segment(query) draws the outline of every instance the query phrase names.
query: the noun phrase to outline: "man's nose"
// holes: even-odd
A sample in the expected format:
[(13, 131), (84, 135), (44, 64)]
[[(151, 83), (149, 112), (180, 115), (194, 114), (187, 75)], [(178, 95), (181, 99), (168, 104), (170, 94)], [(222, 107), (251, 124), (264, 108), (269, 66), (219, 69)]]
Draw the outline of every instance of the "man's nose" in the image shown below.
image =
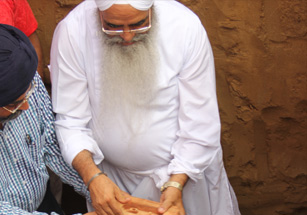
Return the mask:
[(129, 29), (128, 27), (128, 29), (124, 29), (124, 31), (120, 36), (125, 42), (129, 42), (134, 38), (135, 34), (135, 33), (130, 32)]

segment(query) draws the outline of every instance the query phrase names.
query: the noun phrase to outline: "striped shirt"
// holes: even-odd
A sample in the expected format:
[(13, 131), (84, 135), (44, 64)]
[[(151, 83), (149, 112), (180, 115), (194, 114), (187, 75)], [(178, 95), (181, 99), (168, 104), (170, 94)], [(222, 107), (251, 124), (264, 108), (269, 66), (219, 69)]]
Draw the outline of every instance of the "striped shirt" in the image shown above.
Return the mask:
[(37, 86), (34, 92), (28, 100), (29, 105), (29, 109), (23, 112), (19, 117), (4, 124), (2, 131), (0, 128), (0, 214), (12, 214), (16, 215), (23, 214), (46, 214), (35, 211), (43, 200), (49, 177), (46, 165), (60, 177), (63, 182), (72, 185), (77, 192), (85, 196), (89, 201), (89, 194), (82, 180), (76, 171), (63, 160), (56, 138), (54, 126), (54, 116), (52, 110), (51, 101), (42, 81), (38, 74), (35, 74), (34, 80)]

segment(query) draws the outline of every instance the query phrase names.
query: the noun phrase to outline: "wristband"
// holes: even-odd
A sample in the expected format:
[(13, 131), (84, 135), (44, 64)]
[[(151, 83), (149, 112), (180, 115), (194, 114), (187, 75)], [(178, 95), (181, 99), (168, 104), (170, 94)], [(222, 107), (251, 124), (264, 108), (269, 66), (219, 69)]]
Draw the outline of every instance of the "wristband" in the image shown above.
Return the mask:
[(88, 189), (90, 184), (94, 179), (100, 175), (104, 175), (107, 176), (107, 174), (103, 172), (98, 172), (100, 173), (95, 174), (88, 182), (86, 185), (87, 189)]
[(165, 183), (161, 188), (161, 192), (162, 192), (168, 187), (174, 187), (180, 190), (181, 192), (183, 188), (181, 184), (177, 182), (173, 181), (169, 181)]

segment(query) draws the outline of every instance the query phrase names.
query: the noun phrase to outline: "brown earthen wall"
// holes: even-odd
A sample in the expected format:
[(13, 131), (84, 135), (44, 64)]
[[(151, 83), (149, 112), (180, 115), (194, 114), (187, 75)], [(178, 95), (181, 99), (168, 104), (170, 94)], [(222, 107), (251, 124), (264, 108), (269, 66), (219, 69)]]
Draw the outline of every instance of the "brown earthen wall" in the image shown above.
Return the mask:
[[(218, 96), (222, 126), (222, 142), (225, 164), (230, 180), (237, 195), (242, 215), (300, 215), (307, 214), (307, 138), (306, 134), (307, 86), (306, 75), (307, 69), (306, 16), (307, 0), (180, 0), (199, 16), (209, 35), (215, 57)], [(56, 25), (80, 0), (28, 0), (39, 23), (38, 33), (43, 47), (45, 64), (49, 64), (49, 52), (53, 32)], [(46, 75), (49, 70), (45, 69)]]

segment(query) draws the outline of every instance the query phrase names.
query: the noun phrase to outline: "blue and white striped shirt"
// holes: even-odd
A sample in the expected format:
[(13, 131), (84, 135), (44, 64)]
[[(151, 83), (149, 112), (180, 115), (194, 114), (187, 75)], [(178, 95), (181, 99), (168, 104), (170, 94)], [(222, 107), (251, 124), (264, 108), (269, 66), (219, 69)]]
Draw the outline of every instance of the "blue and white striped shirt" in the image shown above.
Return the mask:
[(16, 215), (23, 214), (46, 214), (34, 211), (38, 208), (44, 197), (49, 177), (46, 166), (47, 166), (60, 177), (63, 182), (72, 185), (77, 192), (83, 195), (89, 200), (89, 194), (82, 180), (76, 171), (63, 160), (56, 138), (54, 127), (54, 116), (52, 110), (51, 101), (42, 81), (37, 73), (34, 78), (37, 85), (35, 91), (28, 100), (29, 105), (29, 109), (25, 111), (17, 118), (3, 125), (3, 130), (0, 129), (0, 214), (12, 214)]

